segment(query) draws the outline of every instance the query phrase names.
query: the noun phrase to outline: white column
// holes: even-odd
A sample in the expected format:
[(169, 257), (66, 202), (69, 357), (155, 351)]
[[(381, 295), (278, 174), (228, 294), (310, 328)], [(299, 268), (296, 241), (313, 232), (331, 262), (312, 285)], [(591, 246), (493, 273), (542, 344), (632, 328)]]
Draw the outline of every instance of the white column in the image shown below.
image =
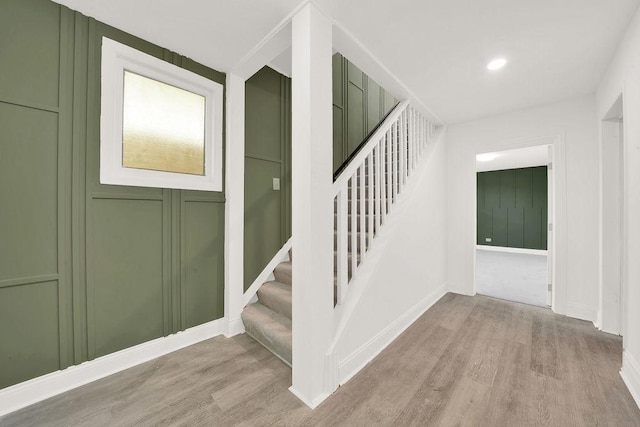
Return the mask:
[(333, 232), (332, 167), (332, 24), (313, 4), (307, 4), (293, 17), (292, 26), (292, 225), (293, 247), (293, 353), (292, 392), (311, 408), (315, 407), (331, 393), (325, 374), (325, 358), (331, 340), (333, 305)]
[(245, 93), (245, 79), (228, 72), (226, 79), (226, 138), (225, 181), (225, 298), (224, 307), (227, 324), (225, 336), (230, 337), (244, 332), (244, 327), (240, 317), (243, 307), (243, 267), (244, 212), (244, 139)]

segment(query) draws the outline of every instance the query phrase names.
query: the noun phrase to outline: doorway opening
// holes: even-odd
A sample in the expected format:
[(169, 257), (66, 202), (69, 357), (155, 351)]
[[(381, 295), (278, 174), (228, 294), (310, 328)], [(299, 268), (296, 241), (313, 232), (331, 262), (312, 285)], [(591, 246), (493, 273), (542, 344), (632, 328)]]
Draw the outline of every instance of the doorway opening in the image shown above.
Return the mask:
[(624, 285), (624, 208), (624, 135), (623, 100), (621, 95), (612, 106), (601, 122), (602, 135), (601, 160), (602, 164), (601, 189), (601, 248), (600, 289), (599, 326), (603, 331), (619, 335), (624, 335)]
[(551, 171), (552, 145), (539, 145), (529, 147), (478, 154), (476, 158), (476, 257), (475, 284), (477, 293), (489, 296), (544, 307), (552, 306), (552, 259), (551, 252), (553, 236), (548, 226), (552, 211), (553, 177)]

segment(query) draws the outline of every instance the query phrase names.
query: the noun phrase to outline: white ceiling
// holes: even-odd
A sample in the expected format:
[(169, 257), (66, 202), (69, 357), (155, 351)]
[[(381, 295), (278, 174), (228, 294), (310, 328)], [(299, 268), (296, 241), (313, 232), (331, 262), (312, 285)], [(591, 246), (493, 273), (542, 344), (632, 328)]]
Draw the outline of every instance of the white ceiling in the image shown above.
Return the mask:
[(542, 145), (517, 149), (498, 151), (490, 153), (483, 153), (476, 156), (476, 170), (479, 172), (540, 166), (548, 165), (548, 145)]
[[(499, 113), (553, 102), (580, 95), (594, 92), (622, 35), (640, 0), (316, 0), (317, 4), (353, 35), (439, 117), (446, 123), (461, 122)], [(116, 27), (185, 55), (223, 72), (231, 70), (280, 22), (304, 0), (193, 0), (179, 2), (172, 0), (56, 0), (61, 3)], [(492, 73), (486, 70), (486, 62), (497, 56), (503, 56), (510, 61), (502, 71)]]

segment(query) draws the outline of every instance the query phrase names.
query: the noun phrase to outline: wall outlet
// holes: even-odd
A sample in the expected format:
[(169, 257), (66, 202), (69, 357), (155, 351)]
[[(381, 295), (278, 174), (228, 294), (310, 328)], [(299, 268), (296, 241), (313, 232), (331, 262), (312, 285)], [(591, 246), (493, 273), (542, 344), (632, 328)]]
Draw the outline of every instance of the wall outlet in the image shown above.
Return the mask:
[(278, 178), (273, 178), (273, 190), (275, 191), (279, 191), (280, 189), (280, 179)]
[(492, 238), (488, 237), (486, 239), (485, 237), (485, 242), (489, 242), (488, 243), (492, 242)]

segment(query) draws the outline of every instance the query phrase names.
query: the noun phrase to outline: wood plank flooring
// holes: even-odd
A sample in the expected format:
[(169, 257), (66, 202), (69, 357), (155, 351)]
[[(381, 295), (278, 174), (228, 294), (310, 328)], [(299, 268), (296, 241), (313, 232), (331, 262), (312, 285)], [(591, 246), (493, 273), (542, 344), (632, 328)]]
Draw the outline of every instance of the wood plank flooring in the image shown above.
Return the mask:
[(291, 379), (290, 369), (246, 335), (228, 339), (218, 337), (111, 376), (0, 418), (1, 426), (62, 426), (253, 425), (441, 426), (640, 426), (640, 411), (619, 376), (622, 350), (621, 338), (596, 331), (592, 324), (553, 314), (550, 310), (478, 296), (474, 297), (447, 294), (363, 370), (313, 412), (301, 403), (288, 390)]

